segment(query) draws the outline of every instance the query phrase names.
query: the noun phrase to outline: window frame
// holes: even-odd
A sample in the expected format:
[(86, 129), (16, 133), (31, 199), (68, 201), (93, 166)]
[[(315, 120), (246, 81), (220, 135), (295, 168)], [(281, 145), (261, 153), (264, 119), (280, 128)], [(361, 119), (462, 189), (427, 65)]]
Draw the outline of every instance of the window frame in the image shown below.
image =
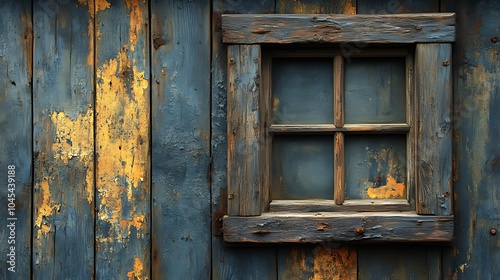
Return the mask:
[[(452, 184), (451, 167), (452, 158), (451, 149), (451, 44), (455, 39), (455, 14), (451, 13), (431, 14), (377, 15), (222, 15), (223, 42), (228, 44), (228, 94), (227, 98), (228, 176), (228, 205), (227, 214), (223, 219), (223, 232), (225, 242), (282, 243), (304, 243), (356, 241), (365, 242), (452, 242), (454, 226), (451, 205)], [(270, 100), (262, 96), (270, 96), (269, 74), (263, 69), (269, 69), (269, 59), (262, 59), (262, 47), (267, 46), (280, 46), (284, 44), (300, 44), (313, 43), (315, 47), (324, 44), (369, 44), (391, 46), (396, 44), (413, 45), (415, 49), (413, 74), (407, 76), (415, 78), (409, 102), (414, 102), (414, 134), (415, 143), (406, 145), (414, 148), (415, 161), (408, 160), (416, 174), (408, 187), (415, 190), (415, 203), (414, 212), (402, 212), (400, 208), (389, 205), (381, 212), (368, 202), (359, 213), (357, 209), (345, 211), (346, 207), (334, 207), (335, 203), (317, 203), (312, 207), (305, 202), (301, 203), (277, 203), (270, 213), (269, 180), (271, 140), (267, 133), (270, 117)]]

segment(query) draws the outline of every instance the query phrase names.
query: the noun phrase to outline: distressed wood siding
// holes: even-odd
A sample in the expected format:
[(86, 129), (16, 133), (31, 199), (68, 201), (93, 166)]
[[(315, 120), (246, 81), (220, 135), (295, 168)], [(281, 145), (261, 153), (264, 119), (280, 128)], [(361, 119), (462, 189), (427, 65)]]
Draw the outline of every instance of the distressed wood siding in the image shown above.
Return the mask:
[[(8, 0), (0, 2), (0, 158), (0, 226), (0, 279), (243, 279), (500, 279), (500, 193), (497, 183), (500, 179), (499, 113), (500, 109), (499, 51), (500, 1), (398, 0), (311, 0), (213, 1), (153, 0)], [(427, 92), (416, 80), (420, 106), (442, 106), (433, 102), (433, 91), (448, 95), (442, 102), (453, 102), (453, 112), (444, 111), (433, 127), (422, 128), (437, 144), (424, 149), (452, 150), (453, 161), (430, 167), (438, 176), (423, 174), (428, 188), (439, 183), (443, 194), (449, 192), (444, 204), (441, 197), (428, 197), (429, 205), (419, 206), (421, 213), (447, 214), (453, 208), (455, 226), (454, 241), (447, 246), (400, 244), (396, 245), (335, 243), (255, 246), (249, 247), (227, 246), (221, 235), (221, 218), (228, 213), (227, 165), (228, 153), (227, 124), (228, 64), (221, 24), (221, 14), (301, 14), (377, 14), (434, 13), (456, 13), (456, 42), (444, 48), (440, 57), (427, 57), (437, 71), (435, 87)], [(16, 273), (10, 272), (6, 257), (10, 252), (7, 189), (8, 165), (16, 165)], [(425, 233), (415, 232), (416, 238), (427, 239), (441, 235), (431, 216), (423, 216)], [(355, 129), (347, 124), (340, 129), (324, 126), (310, 127), (311, 132), (345, 132)], [(366, 46), (362, 44), (340, 44), (344, 55), (355, 54)], [(320, 233), (328, 232), (331, 221), (319, 221), (309, 226)], [(273, 32), (258, 31), (237, 40), (250, 40), (251, 36), (272, 38)], [(268, 197), (264, 194), (263, 205), (255, 204), (251, 211), (266, 210)], [(281, 200), (270, 205), (273, 210), (290, 206)], [(419, 158), (438, 164), (429, 151)], [(277, 125), (270, 129), (277, 134), (291, 128)], [(434, 45), (421, 45), (417, 51), (422, 55)], [(445, 80), (443, 71), (452, 71), (452, 80)], [(451, 221), (436, 221), (437, 227), (446, 227)], [(258, 216), (244, 222), (260, 224)], [(296, 209), (312, 209), (295, 202)], [(390, 126), (407, 132), (407, 126)], [(302, 221), (292, 221), (291, 231)], [(246, 232), (233, 232), (236, 239)], [(346, 235), (357, 238), (351, 229)], [(316, 210), (330, 207), (318, 204)], [(398, 222), (392, 217), (384, 223)], [(414, 195), (426, 195), (425, 189)], [(378, 230), (375, 225), (366, 232)], [(336, 125), (344, 121), (336, 118)]]

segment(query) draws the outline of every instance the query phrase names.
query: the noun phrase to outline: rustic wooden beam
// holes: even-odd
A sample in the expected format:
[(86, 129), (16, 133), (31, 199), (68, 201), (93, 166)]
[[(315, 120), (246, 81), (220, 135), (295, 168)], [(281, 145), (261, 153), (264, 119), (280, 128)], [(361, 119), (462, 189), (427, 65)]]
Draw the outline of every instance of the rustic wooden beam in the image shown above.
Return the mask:
[(228, 46), (228, 83), (227, 102), (228, 162), (228, 215), (250, 216), (261, 214), (261, 202), (262, 184), (259, 164), (260, 150), (260, 109), (259, 105), (260, 83), (260, 69), (261, 51), (260, 46), (244, 45)]
[(451, 64), (451, 44), (418, 44), (416, 50), (416, 90), (418, 114), (417, 135), (417, 213), (422, 214), (451, 215), (452, 185), (452, 125), (451, 121), (452, 89)]
[(308, 124), (272, 124), (269, 128), (270, 133), (278, 134), (303, 133), (318, 133), (322, 134), (327, 133), (344, 132), (357, 133), (382, 133), (386, 132), (395, 133), (401, 133), (410, 131), (410, 126), (406, 124), (346, 124), (339, 128), (332, 124), (316, 124), (312, 125)]
[(428, 14), (401, 14), (379, 15), (346, 15), (334, 14), (298, 15), (290, 14), (254, 15), (236, 15), (230, 14), (222, 15), (222, 35), (224, 43), (235, 44), (279, 44), (302, 43), (418, 43), (441, 42), (455, 42), (455, 13), (430, 13)]
[(333, 200), (317, 200), (273, 200), (270, 204), (270, 211), (273, 212), (344, 212), (370, 212), (393, 211), (410, 211), (410, 205), (406, 199), (375, 199), (377, 200), (366, 199), (346, 200), (340, 205)]
[(453, 238), (453, 216), (423, 216), (396, 212), (358, 213), (265, 213), (260, 216), (248, 217), (224, 216), (224, 240), (228, 242), (269, 244), (278, 243), (313, 243), (336, 242), (361, 242), (366, 243), (375, 242), (451, 242)]

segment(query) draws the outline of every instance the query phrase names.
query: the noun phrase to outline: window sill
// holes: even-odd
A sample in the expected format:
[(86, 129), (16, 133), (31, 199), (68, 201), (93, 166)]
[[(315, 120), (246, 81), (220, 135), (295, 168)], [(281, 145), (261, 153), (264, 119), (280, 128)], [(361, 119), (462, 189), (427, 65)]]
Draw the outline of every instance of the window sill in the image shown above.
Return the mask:
[(304, 200), (273, 200), (270, 204), (270, 212), (281, 212), (285, 211), (290, 212), (363, 212), (403, 211), (410, 211), (411, 207), (406, 199), (367, 199), (345, 200), (342, 205), (337, 205), (333, 200), (317, 199), (308, 199)]
[(336, 242), (356, 242), (365, 243), (388, 242), (406, 242), (447, 243), (452, 241), (454, 229), (453, 216), (424, 216), (409, 212), (381, 212), (359, 213), (354, 212), (330, 213), (321, 212), (317, 213), (295, 213), (272, 212), (252, 217), (230, 216), (225, 216), (223, 220), (223, 230), (225, 242), (270, 244), (287, 243), (313, 243)]

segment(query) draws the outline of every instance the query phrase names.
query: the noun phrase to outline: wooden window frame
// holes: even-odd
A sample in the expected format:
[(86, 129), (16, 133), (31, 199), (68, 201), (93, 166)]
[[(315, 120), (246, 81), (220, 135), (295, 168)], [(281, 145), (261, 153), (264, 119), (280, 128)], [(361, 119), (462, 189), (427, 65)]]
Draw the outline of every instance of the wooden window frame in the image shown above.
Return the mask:
[[(433, 14), (357, 15), (222, 15), (223, 42), (228, 44), (228, 94), (227, 98), (228, 128), (228, 205), (227, 214), (223, 219), (223, 233), (225, 242), (282, 243), (304, 243), (357, 241), (364, 242), (452, 242), (454, 227), (451, 200), (452, 189), (451, 172), (452, 161), (451, 146), (451, 44), (455, 39), (455, 14), (451, 13)], [(407, 79), (414, 79), (407, 95), (413, 115), (407, 119), (414, 142), (409, 144), (409, 170), (416, 173), (410, 176), (408, 190), (415, 190), (415, 206), (412, 210), (404, 207), (397, 201), (358, 201), (341, 205), (343, 186), (335, 188), (335, 199), (331, 201), (278, 201), (271, 204), (269, 194), (270, 178), (269, 174), (271, 138), (266, 131), (279, 132), (279, 127), (270, 128), (269, 79), (269, 59), (262, 59), (262, 45), (269, 46), (300, 44), (312, 44), (316, 47), (325, 44), (361, 44), (390, 47), (396, 45), (413, 46), (416, 52), (407, 59), (414, 60), (414, 67), (408, 68)], [(334, 116), (334, 129), (348, 129), (340, 116)], [(334, 100), (342, 104), (342, 95), (335, 93)], [(341, 133), (335, 135), (335, 143), (342, 143)], [(341, 67), (339, 56), (334, 59), (336, 67)], [(342, 77), (335, 77), (338, 81), (335, 86), (341, 86)]]

